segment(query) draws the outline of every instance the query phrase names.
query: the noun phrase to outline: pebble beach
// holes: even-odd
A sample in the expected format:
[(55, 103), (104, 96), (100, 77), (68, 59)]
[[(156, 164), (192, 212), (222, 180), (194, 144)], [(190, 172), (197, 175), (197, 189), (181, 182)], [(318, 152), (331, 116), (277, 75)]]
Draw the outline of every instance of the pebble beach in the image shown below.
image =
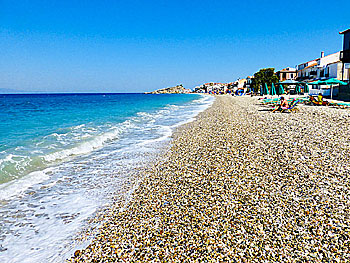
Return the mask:
[(169, 149), (159, 161), (146, 170), (141, 183), (131, 196), (130, 201), (121, 208), (120, 204), (110, 207), (97, 234), (85, 249), (75, 251), (74, 256), (67, 262), (350, 262), (350, 110), (337, 108), (300, 105), (297, 113), (271, 113), (271, 107), (260, 104), (256, 98), (246, 97), (218, 96), (212, 106), (198, 115), (195, 121), (182, 126), (175, 132)]

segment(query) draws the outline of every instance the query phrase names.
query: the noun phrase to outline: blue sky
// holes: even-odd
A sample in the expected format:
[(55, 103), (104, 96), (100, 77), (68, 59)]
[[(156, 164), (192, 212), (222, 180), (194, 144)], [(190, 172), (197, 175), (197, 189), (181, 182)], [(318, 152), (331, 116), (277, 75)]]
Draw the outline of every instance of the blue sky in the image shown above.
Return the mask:
[(100, 1), (44, 1), (28, 0), (14, 1), (0, 0), (0, 88), (28, 91), (55, 92), (142, 92), (166, 87), (182, 83), (186, 87), (191, 88), (205, 82), (230, 82), (250, 75), (264, 67), (274, 67), (278, 69), (304, 62), (318, 57), (323, 50), (327, 54), (341, 50), (342, 46), (342, 37), (337, 33), (350, 27), (349, 0), (339, 0), (335, 2), (319, 0), (299, 1), (247, 0), (243, 1), (208, 1), (204, 0), (184, 1), (138, 1), (132, 0)]

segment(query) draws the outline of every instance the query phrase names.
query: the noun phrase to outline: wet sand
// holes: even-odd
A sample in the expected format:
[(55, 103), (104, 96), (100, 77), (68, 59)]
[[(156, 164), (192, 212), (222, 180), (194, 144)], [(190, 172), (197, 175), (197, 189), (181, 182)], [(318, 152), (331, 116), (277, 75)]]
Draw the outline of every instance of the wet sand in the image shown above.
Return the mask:
[(211, 107), (199, 115), (195, 121), (181, 127), (175, 134), (170, 148), (163, 159), (145, 174), (145, 178), (133, 195), (126, 209), (111, 209), (97, 236), (86, 249), (76, 252), (70, 262), (255, 262), (273, 262), (328, 261), (343, 262), (350, 261), (350, 110), (321, 107), (301, 106), (299, 113), (271, 113), (270, 108), (259, 104), (256, 98), (219, 96)]

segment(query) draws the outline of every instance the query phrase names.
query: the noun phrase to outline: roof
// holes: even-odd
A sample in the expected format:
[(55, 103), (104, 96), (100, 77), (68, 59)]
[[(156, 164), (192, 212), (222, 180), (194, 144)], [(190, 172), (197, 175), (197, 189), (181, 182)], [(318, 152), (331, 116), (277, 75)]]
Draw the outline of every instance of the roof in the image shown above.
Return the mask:
[(338, 33), (340, 34), (344, 34), (350, 32), (350, 28), (341, 32)]
[(327, 66), (330, 65), (336, 64), (342, 61), (335, 61), (337, 62), (328, 63)]
[(276, 72), (276, 73), (279, 72), (293, 72), (293, 73), (297, 71), (295, 68), (293, 68), (287, 67), (289, 68), (285, 68)]
[(304, 68), (305, 69), (310, 68), (318, 64), (316, 63), (314, 63)]
[(314, 59), (303, 63), (297, 64), (300, 65), (306, 64), (311, 62), (320, 60), (320, 58), (316, 58), (318, 59)]

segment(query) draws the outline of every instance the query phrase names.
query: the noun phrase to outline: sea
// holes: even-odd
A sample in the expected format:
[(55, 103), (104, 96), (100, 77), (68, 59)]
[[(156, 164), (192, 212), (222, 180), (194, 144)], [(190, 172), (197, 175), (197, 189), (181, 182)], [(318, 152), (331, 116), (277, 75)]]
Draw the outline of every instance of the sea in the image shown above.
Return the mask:
[(17, 94), (15, 95), (0, 95), (0, 262), (63, 262), (70, 257), (76, 248), (76, 241), (99, 211), (110, 205), (117, 199), (124, 200), (137, 186), (142, 177), (142, 173), (134, 180), (135, 173), (150, 164), (171, 142), (171, 135), (178, 126), (194, 120), (195, 116), (213, 104), (213, 97), (197, 94), (31, 94), (27, 95)]

